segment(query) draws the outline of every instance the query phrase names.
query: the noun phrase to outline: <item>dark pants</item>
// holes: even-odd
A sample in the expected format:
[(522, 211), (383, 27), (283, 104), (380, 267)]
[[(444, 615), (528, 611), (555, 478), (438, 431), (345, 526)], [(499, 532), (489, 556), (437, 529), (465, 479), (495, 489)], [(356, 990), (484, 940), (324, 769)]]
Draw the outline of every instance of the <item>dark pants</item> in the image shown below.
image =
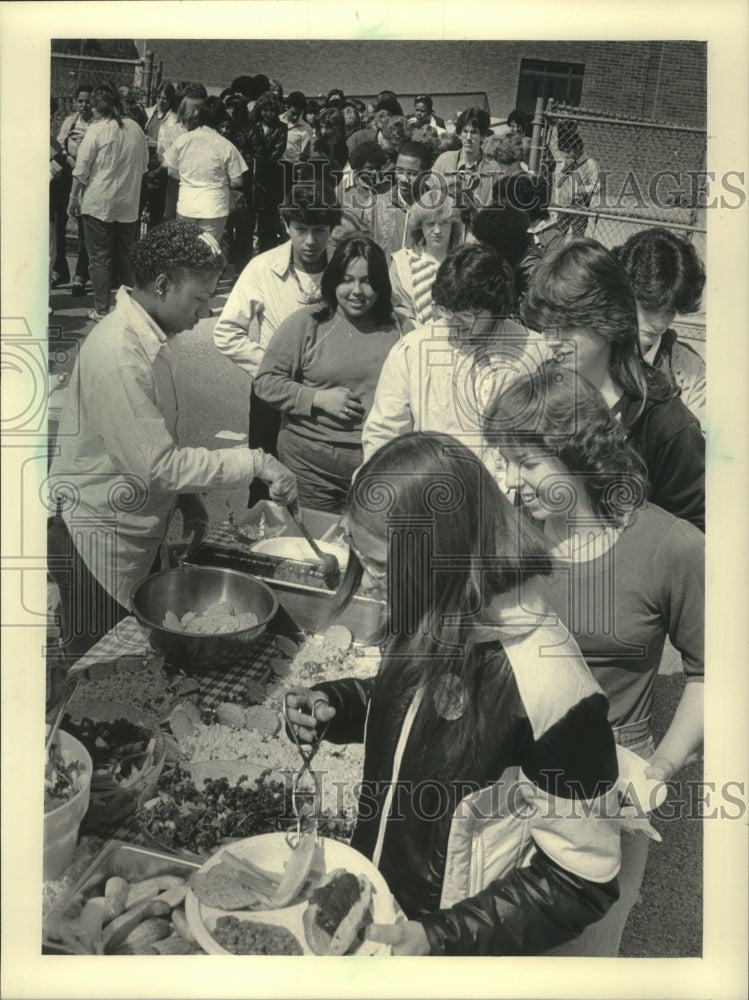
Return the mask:
[(145, 201), (149, 211), (149, 219), (148, 226), (149, 230), (163, 221), (165, 214), (168, 175), (165, 170), (147, 176), (146, 182)]
[(84, 232), (89, 253), (90, 271), (96, 310), (101, 313), (108, 312), (111, 289), (122, 284), (131, 285), (132, 281), (129, 266), (129, 253), (136, 240), (138, 221), (125, 223), (115, 222), (104, 222), (92, 216), (83, 215)]
[(363, 462), (363, 452), (360, 445), (346, 445), (334, 444), (324, 441), (315, 441), (301, 437), (286, 427), (278, 435), (278, 457), (297, 477), (299, 505), (307, 509), (339, 513), (344, 511), (348, 493), (354, 473)]
[(128, 610), (117, 602), (99, 583), (91, 573), (75, 547), (66, 524), (59, 516), (48, 519), (47, 538), (48, 569), (59, 590), (62, 618), (61, 652), (67, 668), (77, 660), (110, 631), (115, 625), (129, 614)]
[(228, 258), (238, 274), (242, 271), (252, 257), (253, 251), (253, 232), (250, 226), (249, 210), (245, 201), (240, 201), (231, 211), (228, 218), (226, 240), (228, 244)]
[[(70, 278), (69, 268), (66, 256), (66, 245), (67, 209), (69, 197), (72, 186), (72, 174), (60, 179), (63, 182), (55, 186), (54, 202), (52, 206), (55, 218), (56, 236), (56, 252), (52, 267), (53, 273), (67, 282)], [(82, 221), (79, 216), (78, 223), (78, 255), (75, 268), (75, 276), (85, 283), (89, 277), (89, 260), (85, 242)]]
[(165, 206), (164, 210), (163, 221), (168, 221), (176, 218), (176, 212), (179, 195), (179, 182), (176, 178), (168, 177), (165, 192)]
[(256, 227), (258, 243), (257, 253), (261, 254), (277, 246), (282, 242), (279, 236), (279, 230), (280, 226), (278, 210), (276, 207), (267, 208), (249, 209), (247, 222), (251, 242)]

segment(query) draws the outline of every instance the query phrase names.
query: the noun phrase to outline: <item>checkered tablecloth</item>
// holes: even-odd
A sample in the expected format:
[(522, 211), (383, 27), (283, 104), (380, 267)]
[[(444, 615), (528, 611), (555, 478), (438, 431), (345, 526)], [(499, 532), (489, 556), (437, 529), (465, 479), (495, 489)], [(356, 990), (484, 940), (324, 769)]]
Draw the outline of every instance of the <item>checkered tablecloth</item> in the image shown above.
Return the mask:
[[(244, 697), (246, 681), (252, 679), (262, 682), (267, 681), (272, 669), (272, 663), (280, 657), (274, 636), (265, 634), (255, 645), (248, 647), (246, 657), (241, 663), (229, 668), (223, 668), (199, 675), (201, 705), (206, 708), (214, 708), (222, 702), (234, 700), (233, 696)], [(147, 661), (157, 655), (151, 649), (144, 631), (134, 616), (129, 616), (118, 624), (72, 667), (71, 672), (89, 671), (99, 666), (107, 665), (115, 669), (118, 662)], [(96, 670), (88, 675), (95, 676)]]

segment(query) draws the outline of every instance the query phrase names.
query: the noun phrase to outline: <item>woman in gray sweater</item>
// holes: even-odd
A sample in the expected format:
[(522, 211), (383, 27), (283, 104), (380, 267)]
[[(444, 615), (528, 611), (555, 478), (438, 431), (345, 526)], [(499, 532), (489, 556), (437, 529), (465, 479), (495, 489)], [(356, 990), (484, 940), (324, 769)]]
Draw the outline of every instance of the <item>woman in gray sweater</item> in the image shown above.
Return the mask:
[(385, 254), (371, 239), (355, 236), (341, 241), (324, 273), (321, 284), (323, 303), (298, 309), (279, 325), (268, 346), (253, 386), (258, 397), (282, 412), (282, 424), (278, 440), (278, 453), (298, 477), (300, 504), (308, 508), (336, 512), (342, 512), (353, 474), (363, 461), (361, 441), (362, 426), (370, 410), (381, 369), (387, 355), (400, 336), (400, 327), (392, 309), (391, 287)]

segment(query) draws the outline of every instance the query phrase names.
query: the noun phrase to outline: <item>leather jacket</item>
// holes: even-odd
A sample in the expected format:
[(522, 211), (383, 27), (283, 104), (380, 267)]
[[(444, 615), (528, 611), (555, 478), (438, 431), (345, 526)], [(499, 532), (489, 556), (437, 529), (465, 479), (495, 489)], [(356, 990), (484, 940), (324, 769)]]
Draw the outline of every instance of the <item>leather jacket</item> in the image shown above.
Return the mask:
[(376, 677), (319, 683), (336, 712), (324, 736), (335, 743), (365, 742), (365, 763), (352, 846), (376, 863), (408, 918), (422, 921), (433, 955), (535, 955), (577, 936), (586, 925), (601, 918), (618, 896), (619, 828), (608, 819), (617, 772), (616, 751), (607, 719), (607, 700), (591, 676), (573, 640), (557, 625), (515, 629), (482, 628), (466, 652), (481, 675), (479, 697), (475, 699), (475, 751), (471, 762), (458, 772), (447, 761), (445, 737), (455, 713), (437, 719), (436, 729), (426, 721), (440, 714), (439, 699), (428, 693), (403, 662), (385, 656)]

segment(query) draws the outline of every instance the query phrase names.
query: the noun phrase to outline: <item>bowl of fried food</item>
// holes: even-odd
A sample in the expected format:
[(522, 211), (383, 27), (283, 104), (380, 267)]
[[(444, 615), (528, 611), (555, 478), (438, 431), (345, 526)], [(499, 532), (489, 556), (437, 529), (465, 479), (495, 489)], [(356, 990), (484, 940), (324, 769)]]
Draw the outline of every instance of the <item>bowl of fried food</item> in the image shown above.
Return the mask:
[(173, 665), (195, 675), (220, 668), (227, 669), (242, 661), (248, 648), (259, 641), (278, 609), (278, 601), (272, 589), (262, 581), (241, 571), (224, 568), (183, 564), (179, 567), (154, 574), (136, 586), (131, 597), (132, 609), (155, 651), (163, 655)]

